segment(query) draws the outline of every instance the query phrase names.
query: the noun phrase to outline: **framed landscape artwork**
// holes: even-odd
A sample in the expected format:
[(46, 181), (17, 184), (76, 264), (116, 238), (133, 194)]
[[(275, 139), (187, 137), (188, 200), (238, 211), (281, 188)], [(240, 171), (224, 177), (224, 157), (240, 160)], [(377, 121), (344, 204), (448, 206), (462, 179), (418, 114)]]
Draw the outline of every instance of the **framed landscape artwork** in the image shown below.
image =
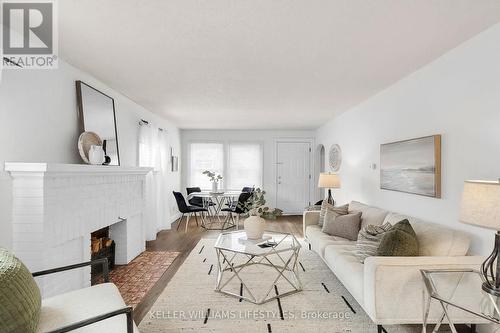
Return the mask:
[(391, 190), (439, 198), (441, 197), (441, 135), (434, 135), (425, 137), (396, 142), (384, 144), (380, 145), (380, 185), (381, 189)]

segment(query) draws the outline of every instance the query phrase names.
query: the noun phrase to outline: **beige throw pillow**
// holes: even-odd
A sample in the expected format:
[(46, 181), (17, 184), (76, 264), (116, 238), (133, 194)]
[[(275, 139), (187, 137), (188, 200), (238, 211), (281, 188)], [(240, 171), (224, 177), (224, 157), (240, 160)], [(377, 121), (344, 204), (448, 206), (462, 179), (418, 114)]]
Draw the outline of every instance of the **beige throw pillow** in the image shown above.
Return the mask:
[(324, 224), (322, 230), (326, 233), (332, 236), (336, 236), (348, 239), (349, 240), (356, 241), (360, 229), (361, 219), (361, 212), (343, 215), (338, 215), (331, 211), (327, 211), (326, 214)]
[(348, 209), (349, 205), (348, 204), (341, 206), (336, 207), (332, 205), (325, 200), (323, 200), (321, 207), (318, 223), (319, 226), (323, 226), (327, 210), (328, 211), (330, 211), (338, 215), (344, 215), (348, 214)]

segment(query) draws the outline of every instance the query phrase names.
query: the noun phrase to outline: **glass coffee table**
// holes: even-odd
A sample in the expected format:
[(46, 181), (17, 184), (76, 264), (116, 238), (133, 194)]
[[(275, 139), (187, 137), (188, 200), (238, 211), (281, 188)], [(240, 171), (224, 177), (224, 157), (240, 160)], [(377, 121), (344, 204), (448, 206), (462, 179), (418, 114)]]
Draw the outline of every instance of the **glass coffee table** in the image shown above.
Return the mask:
[(426, 333), (426, 325), (429, 321), (429, 316), (432, 300), (439, 302), (440, 314), (436, 322), (433, 332), (437, 332), (442, 323), (448, 323), (452, 332), (456, 333), (455, 324), (471, 324), (472, 331), (475, 332), (475, 324), (480, 324), (489, 323), (500, 324), (500, 298), (489, 294), (482, 290), (483, 278), (479, 271), (474, 269), (437, 269), (433, 270), (421, 270), (421, 272), (426, 289), (424, 295), (423, 328), (423, 332)]
[(247, 239), (245, 231), (234, 231), (232, 232), (223, 232), (219, 235), (214, 247), (216, 251), (218, 261), (216, 287), (215, 291), (257, 304), (262, 304), (272, 300), (296, 293), (302, 290), (302, 285), (298, 275), (298, 257), (301, 246), (293, 234), (266, 231), (261, 240), (253, 240)]

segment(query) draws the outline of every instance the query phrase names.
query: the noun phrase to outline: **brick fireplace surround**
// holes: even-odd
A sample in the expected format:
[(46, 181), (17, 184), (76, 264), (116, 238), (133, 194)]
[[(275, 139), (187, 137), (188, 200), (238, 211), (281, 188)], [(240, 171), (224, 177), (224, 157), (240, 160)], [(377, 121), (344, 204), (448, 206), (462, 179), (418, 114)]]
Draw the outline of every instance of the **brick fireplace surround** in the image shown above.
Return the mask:
[[(5, 170), (9, 172), (13, 181), (12, 206), (12, 242), (13, 252), (33, 271), (41, 270), (91, 260), (90, 235), (93, 231), (110, 226), (110, 236), (116, 243), (116, 264), (127, 264), (145, 249), (145, 178), (150, 168), (39, 163), (5, 163)], [(88, 286), (90, 285), (90, 267), (51, 275), (37, 280), (44, 297)]]

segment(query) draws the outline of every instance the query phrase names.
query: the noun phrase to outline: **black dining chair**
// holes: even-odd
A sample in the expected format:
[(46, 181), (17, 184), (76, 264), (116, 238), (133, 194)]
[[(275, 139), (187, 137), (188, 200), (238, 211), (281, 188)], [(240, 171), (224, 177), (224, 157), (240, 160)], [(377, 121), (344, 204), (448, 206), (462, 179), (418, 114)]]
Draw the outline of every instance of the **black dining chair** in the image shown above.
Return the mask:
[(243, 187), (242, 192), (251, 193), (255, 192), (254, 191), (254, 187)]
[[(207, 207), (204, 206), (203, 198), (202, 198), (198, 196), (193, 196), (192, 198), (188, 200), (189, 204), (195, 206), (206, 208), (208, 209), (208, 213), (210, 214), (210, 208), (215, 209), (216, 204), (209, 198), (206, 198), (205, 200)], [(201, 192), (201, 188), (199, 187), (187, 187), (186, 190), (188, 195), (192, 194), (193, 193)]]
[(194, 215), (195, 217), (196, 223), (198, 227), (198, 222), (197, 213), (200, 213), (203, 225), (204, 217), (203, 213), (208, 212), (206, 208), (195, 206), (187, 205), (184, 197), (180, 192), (173, 191), (173, 194), (176, 200), (177, 205), (179, 210), (182, 214), (178, 221), (177, 231), (178, 230), (183, 218), (186, 213), (187, 215), (185, 231), (187, 232), (190, 215)]
[[(195, 196), (188, 200), (188, 201), (190, 205), (199, 206), (199, 207), (203, 207), (203, 201), (201, 197), (200, 197)], [(199, 187), (186, 187), (187, 195), (193, 194), (191, 193), (201, 192), (201, 188)]]
[[(243, 187), (241, 191), (243, 193), (253, 193), (255, 189), (255, 187)], [(229, 203), (225, 204), (227, 205), (225, 206), (232, 207), (238, 204), (237, 200), (232, 199)]]
[[(232, 226), (237, 226), (238, 229), (239, 225), (239, 218), (241, 214), (246, 213), (246, 211), (243, 206), (245, 203), (253, 194), (252, 192), (242, 192), (239, 196), (236, 204), (230, 206), (226, 208), (221, 209), (221, 211), (227, 212), (229, 213), (224, 223), (224, 225), (229, 222), (230, 221), (232, 222)], [(235, 222), (234, 218), (233, 214), (236, 215), (236, 220)]]

